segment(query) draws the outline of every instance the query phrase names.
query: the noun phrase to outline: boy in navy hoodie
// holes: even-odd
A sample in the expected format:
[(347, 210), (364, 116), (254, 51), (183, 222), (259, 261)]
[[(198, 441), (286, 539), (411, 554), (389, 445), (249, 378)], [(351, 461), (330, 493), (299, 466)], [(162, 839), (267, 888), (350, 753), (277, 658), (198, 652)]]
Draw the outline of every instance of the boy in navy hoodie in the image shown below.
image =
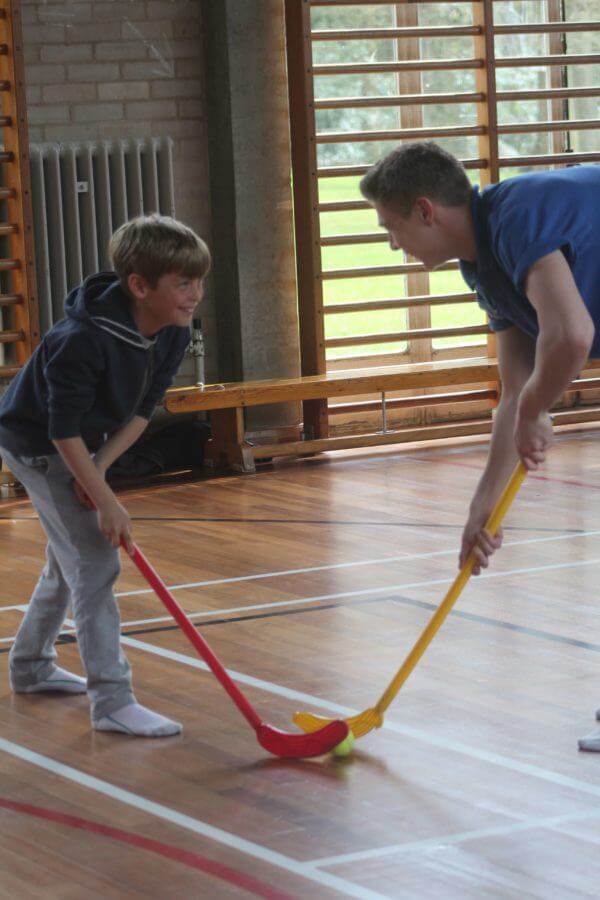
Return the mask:
[[(0, 401), (0, 454), (26, 488), (48, 539), (46, 565), (35, 589), (10, 654), (10, 682), (15, 693), (89, 692), (93, 729), (153, 737), (179, 734), (182, 726), (137, 704), (132, 690), (130, 665), (120, 649), (119, 612), (112, 589), (120, 572), (118, 548), (122, 539), (131, 551), (131, 521), (104, 478), (109, 465), (141, 436), (155, 407), (171, 383), (190, 340), (190, 325), (211, 260), (206, 245), (193, 231), (174, 219), (155, 215), (130, 220), (118, 229), (111, 239), (110, 252), (114, 270), (89, 277), (66, 298), (66, 317), (51, 329)], [(71, 602), (79, 647), (88, 681), (57, 667), (54, 646)]]

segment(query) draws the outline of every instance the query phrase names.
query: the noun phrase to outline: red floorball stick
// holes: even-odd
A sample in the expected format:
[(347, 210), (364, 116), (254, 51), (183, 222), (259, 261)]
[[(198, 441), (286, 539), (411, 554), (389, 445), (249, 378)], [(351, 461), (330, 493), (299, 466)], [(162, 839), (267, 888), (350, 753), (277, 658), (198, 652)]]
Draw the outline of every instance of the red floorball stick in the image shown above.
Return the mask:
[(286, 758), (307, 758), (320, 756), (329, 752), (348, 736), (348, 726), (345, 721), (335, 720), (324, 727), (311, 733), (289, 733), (276, 728), (262, 721), (256, 711), (236, 685), (204, 639), (197, 630), (138, 547), (134, 543), (131, 558), (145, 579), (152, 588), (231, 698), (239, 710), (256, 732), (257, 739), (261, 746), (271, 754)]

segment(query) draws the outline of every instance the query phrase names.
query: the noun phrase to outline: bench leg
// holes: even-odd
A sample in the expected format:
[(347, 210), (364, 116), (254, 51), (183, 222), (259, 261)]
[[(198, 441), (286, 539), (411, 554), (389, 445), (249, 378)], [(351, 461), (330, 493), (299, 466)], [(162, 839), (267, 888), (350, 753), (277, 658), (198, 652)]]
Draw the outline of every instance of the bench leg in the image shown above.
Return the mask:
[(7, 496), (15, 496), (25, 493), (24, 489), (21, 484), (8, 467), (5, 461), (0, 457), (0, 493)]
[(328, 405), (326, 400), (310, 400), (308, 401), (303, 401), (303, 426), (306, 439), (318, 439), (327, 438), (329, 434)]
[(226, 466), (242, 472), (249, 473), (255, 472), (255, 466), (253, 453), (251, 445), (245, 441), (245, 434), (244, 413), (242, 408), (215, 410), (210, 412), (211, 438), (205, 446), (205, 464), (217, 467)]

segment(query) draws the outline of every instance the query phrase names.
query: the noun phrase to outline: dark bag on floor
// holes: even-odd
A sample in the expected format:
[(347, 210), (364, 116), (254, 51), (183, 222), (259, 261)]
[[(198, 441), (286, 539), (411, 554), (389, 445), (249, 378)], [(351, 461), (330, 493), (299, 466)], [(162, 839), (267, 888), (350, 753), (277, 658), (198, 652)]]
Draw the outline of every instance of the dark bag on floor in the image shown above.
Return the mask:
[(207, 422), (187, 421), (168, 426), (147, 437), (140, 439), (112, 464), (107, 473), (108, 478), (139, 477), (154, 475), (181, 469), (197, 469), (203, 464), (204, 445), (210, 436), (210, 426)]

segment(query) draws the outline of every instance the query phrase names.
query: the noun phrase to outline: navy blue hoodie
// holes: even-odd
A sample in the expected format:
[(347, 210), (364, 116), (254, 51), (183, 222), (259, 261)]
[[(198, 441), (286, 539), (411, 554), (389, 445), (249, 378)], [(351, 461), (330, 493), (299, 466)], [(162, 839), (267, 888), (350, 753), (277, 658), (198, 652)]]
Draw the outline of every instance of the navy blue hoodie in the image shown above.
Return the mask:
[(190, 339), (190, 329), (167, 325), (149, 339), (140, 334), (130, 311), (130, 301), (113, 272), (102, 272), (88, 278), (68, 295), (65, 304), (66, 316), (49, 331), (0, 401), (0, 446), (16, 455), (27, 456), (47, 455), (58, 452), (52, 441), (81, 436), (90, 452), (95, 452), (109, 435), (123, 426), (136, 415), (150, 420), (155, 406), (172, 382)]

